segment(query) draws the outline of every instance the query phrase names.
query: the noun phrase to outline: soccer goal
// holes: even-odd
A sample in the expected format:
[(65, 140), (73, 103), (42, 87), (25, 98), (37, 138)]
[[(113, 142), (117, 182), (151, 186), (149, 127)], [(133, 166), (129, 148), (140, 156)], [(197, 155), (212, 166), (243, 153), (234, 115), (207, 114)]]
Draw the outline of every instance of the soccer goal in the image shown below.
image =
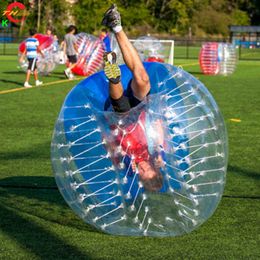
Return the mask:
[[(174, 63), (174, 41), (172, 40), (160, 40), (153, 37), (147, 36), (143, 36), (136, 39), (130, 39), (130, 40), (138, 52), (140, 56), (142, 61), (155, 61), (167, 63), (173, 65)], [(117, 59), (119, 64), (123, 64), (124, 63), (120, 49), (115, 38), (114, 34), (112, 34), (111, 37), (111, 47), (112, 51), (116, 52), (118, 58)]]
[(174, 41), (172, 40), (162, 40), (147, 36), (143, 36), (145, 37), (140, 37), (136, 39), (132, 39), (130, 40), (133, 44), (134, 46), (137, 50), (140, 56), (143, 61), (153, 61), (164, 62), (173, 65), (174, 63)]

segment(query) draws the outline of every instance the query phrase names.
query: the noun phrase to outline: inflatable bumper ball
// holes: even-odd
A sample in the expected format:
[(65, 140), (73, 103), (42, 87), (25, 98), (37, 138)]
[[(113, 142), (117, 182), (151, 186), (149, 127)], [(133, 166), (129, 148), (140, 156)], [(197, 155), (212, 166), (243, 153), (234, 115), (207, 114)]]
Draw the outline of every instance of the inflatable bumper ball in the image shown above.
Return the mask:
[(78, 47), (79, 53), (78, 60), (76, 65), (72, 70), (72, 72), (78, 75), (84, 76), (88, 76), (96, 72), (102, 68), (103, 66), (103, 55), (105, 50), (104, 47), (103, 41), (91, 35), (84, 33), (80, 33), (76, 35), (77, 40), (76, 44)]
[[(40, 74), (45, 75), (47, 75), (54, 70), (57, 64), (56, 60), (57, 52), (58, 52), (56, 47), (55, 46), (55, 42), (54, 37), (41, 34), (37, 34), (34, 36), (39, 42), (39, 46), (44, 55), (44, 59), (41, 55), (38, 55), (37, 64), (37, 68)], [(25, 46), (25, 41), (24, 41), (20, 44), (19, 49), (19, 57), (23, 53), (26, 47)], [(27, 60), (25, 60), (21, 63), (20, 64), (20, 68), (21, 68), (25, 71), (27, 70), (28, 64)]]
[(228, 75), (232, 74), (235, 70), (237, 61), (236, 52), (235, 46), (231, 44), (225, 43), (219, 43), (218, 53), (219, 63), (220, 64), (219, 68), (219, 74), (224, 75)]
[[(227, 158), (227, 135), (224, 122), (216, 103), (211, 95), (202, 83), (188, 73), (176, 67), (166, 64), (154, 62), (148, 62), (143, 64), (149, 75), (152, 87), (149, 96), (137, 106), (125, 113), (116, 113), (112, 111), (109, 99), (109, 84), (103, 71), (97, 73), (80, 82), (68, 95), (65, 100), (57, 120), (53, 135), (51, 156), (56, 182), (61, 193), (68, 204), (85, 222), (107, 233), (117, 235), (142, 236), (176, 236), (191, 232), (207, 220), (216, 209), (223, 193), (226, 178)], [(140, 166), (147, 162), (155, 166), (155, 159), (161, 158), (161, 162), (156, 169), (154, 177), (150, 179), (145, 175), (146, 171)], [(127, 89), (132, 78), (132, 74), (125, 65), (121, 65), (123, 88)]]
[(216, 74), (224, 75), (228, 75), (233, 73), (235, 69), (236, 65), (236, 52), (235, 48), (232, 44), (212, 42), (208, 42), (203, 44), (200, 52), (199, 59), (201, 71), (205, 74), (210, 75), (218, 75)]

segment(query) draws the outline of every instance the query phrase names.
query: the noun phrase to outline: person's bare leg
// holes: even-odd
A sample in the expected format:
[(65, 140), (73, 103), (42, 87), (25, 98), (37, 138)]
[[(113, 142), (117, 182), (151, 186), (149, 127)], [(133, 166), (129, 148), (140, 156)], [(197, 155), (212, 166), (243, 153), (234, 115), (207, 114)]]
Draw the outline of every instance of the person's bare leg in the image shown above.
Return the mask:
[(27, 70), (26, 79), (26, 80), (24, 81), (29, 82), (30, 77), (31, 73), (31, 70)]
[(38, 72), (36, 68), (34, 71), (34, 76), (36, 82), (38, 79)]
[(123, 87), (121, 83), (122, 82), (120, 82), (116, 84), (112, 83), (113, 82), (109, 82), (109, 94), (112, 99), (116, 100), (120, 98), (121, 96), (122, 98), (123, 92)]
[(122, 28), (121, 23), (121, 19), (120, 14), (117, 10), (117, 6), (113, 3), (108, 10), (104, 14), (101, 24), (111, 29), (115, 33), (117, 41), (122, 52), (124, 61), (129, 68), (133, 74), (133, 79), (131, 85), (133, 92), (134, 96), (140, 100), (144, 99), (147, 94), (149, 93), (150, 89), (150, 82), (148, 76), (137, 52), (129, 40)]
[(134, 96), (140, 100), (144, 99), (147, 94), (149, 93), (150, 89), (150, 84), (149, 77), (136, 50), (131, 43), (123, 30), (121, 30), (121, 31), (115, 34), (118, 43), (122, 53), (123, 54), (123, 58), (126, 64), (131, 71), (132, 71), (133, 75), (132, 85), (131, 85), (133, 92)]

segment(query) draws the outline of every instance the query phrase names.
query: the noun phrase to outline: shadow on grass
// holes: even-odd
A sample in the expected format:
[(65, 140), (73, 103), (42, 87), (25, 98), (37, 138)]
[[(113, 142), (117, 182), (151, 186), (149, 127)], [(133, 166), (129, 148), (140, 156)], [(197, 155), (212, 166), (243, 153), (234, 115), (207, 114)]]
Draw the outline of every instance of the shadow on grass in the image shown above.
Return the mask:
[[(51, 72), (47, 75), (42, 75), (42, 74), (38, 72), (38, 73), (40, 76), (41, 77), (46, 77), (62, 79), (66, 79), (66, 78), (63, 72)], [(12, 75), (23, 74), (25, 78), (26, 74), (26, 73), (22, 71), (5, 71), (1, 73), (6, 74), (10, 74)], [(8, 81), (7, 79), (7, 83), (17, 83), (14, 81)], [(4, 81), (5, 80), (0, 80), (0, 81)], [(30, 76), (33, 77), (33, 75)], [(24, 84), (22, 83), (21, 83), (22, 85)]]
[(228, 165), (228, 169), (227, 170), (231, 172), (235, 172), (234, 173), (244, 177), (247, 177), (252, 178), (256, 180), (260, 181), (260, 172), (250, 171), (245, 169), (241, 169), (241, 168), (236, 166)]
[[(68, 206), (58, 190), (54, 177), (32, 176), (25, 176), (21, 177), (11, 177), (5, 178), (0, 180), (0, 189), (2, 188), (0, 195), (3, 199), (4, 197), (7, 202), (10, 198), (15, 201), (20, 199), (23, 201), (15, 204), (19, 206), (19, 210), (21, 210), (27, 213), (32, 214), (36, 216), (45, 220), (60, 224), (64, 226), (68, 226), (76, 228), (81, 230), (85, 229), (90, 232), (100, 232), (91, 226), (84, 223)], [(30, 203), (32, 199), (34, 202)]]
[(204, 74), (203, 73), (198, 71), (194, 71), (184, 68), (184, 70), (185, 70), (194, 76), (197, 76), (206, 75)]
[(51, 189), (56, 190), (58, 189), (56, 183), (55, 184), (55, 179), (54, 177), (36, 176), (18, 176), (16, 177), (9, 177), (1, 179), (0, 180), (0, 187), (20, 188), (37, 189)]
[(39, 73), (40, 76), (43, 77), (60, 79), (65, 79), (63, 80), (67, 79), (64, 74), (65, 73), (59, 72), (50, 72), (50, 73), (46, 75), (44, 74)]
[(49, 142), (45, 142), (38, 144), (34, 144), (25, 148), (22, 150), (17, 151), (17, 149), (13, 151), (10, 151), (2, 152), (0, 157), (2, 161), (3, 160), (23, 159), (40, 159), (38, 158), (45, 159), (50, 159), (50, 142), (48, 141)]
[(64, 72), (51, 72), (50, 74), (51, 76), (55, 76), (58, 77), (58, 76), (63, 78), (64, 80), (65, 77)]
[(19, 81), (9, 80), (1, 79), (0, 82), (7, 83), (11, 83), (21, 86), (23, 86), (24, 82)]
[(5, 71), (1, 73), (8, 74), (14, 74), (12, 75), (23, 74), (25, 76), (26, 75), (24, 71), (20, 71), (19, 70), (15, 71)]
[[(23, 177), (11, 177), (0, 180), (0, 228), (2, 232), (15, 241), (19, 243), (21, 247), (30, 251), (42, 259), (52, 258), (67, 259), (91, 259), (91, 257), (83, 253), (76, 247), (63, 240), (55, 234), (50, 231), (51, 228), (56, 229), (55, 224), (61, 225), (59, 230), (63, 232), (65, 227), (74, 228), (74, 232), (81, 231), (101, 233), (93, 227), (83, 222), (67, 205), (54, 184), (54, 178), (50, 177), (43, 177), (25, 176)], [(35, 183), (40, 184), (52, 183), (52, 186), (40, 187)], [(46, 221), (52, 223), (49, 229)], [(22, 186), (22, 183), (27, 183), (27, 185)]]
[[(61, 259), (91, 259), (89, 256), (82, 252), (76, 247), (67, 243), (67, 242), (61, 239), (56, 235), (45, 229), (41, 226), (28, 218), (19, 213), (16, 209), (7, 206), (7, 207), (0, 204), (0, 219), (1, 217), (0, 225), (1, 231), (17, 243), (23, 248), (31, 252), (37, 256), (41, 259), (48, 259), (52, 258)], [(15, 256), (19, 258), (19, 255)]]

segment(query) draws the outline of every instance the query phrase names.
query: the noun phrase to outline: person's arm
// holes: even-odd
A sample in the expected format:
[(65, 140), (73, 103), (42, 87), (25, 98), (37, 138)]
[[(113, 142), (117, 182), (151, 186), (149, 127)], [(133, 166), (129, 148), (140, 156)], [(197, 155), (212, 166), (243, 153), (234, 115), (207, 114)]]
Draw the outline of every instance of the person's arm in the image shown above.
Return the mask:
[(157, 155), (156, 157), (155, 155), (154, 162), (153, 161), (155, 168), (159, 168), (164, 167), (165, 164), (161, 154), (163, 150), (164, 144), (164, 132), (162, 124), (162, 121), (158, 119), (154, 123), (154, 128), (157, 134), (157, 138), (158, 137), (156, 141), (157, 141), (155, 145), (156, 145)]
[(73, 37), (74, 35), (73, 40), (73, 46), (77, 54), (79, 54), (79, 52), (78, 47), (76, 43), (77, 40), (74, 34)]
[(75, 42), (73, 45), (75, 50), (77, 54), (79, 54), (78, 47)]
[(157, 119), (154, 123), (154, 130), (156, 131), (158, 139), (157, 137), (157, 144), (158, 146), (162, 146), (163, 148), (164, 142), (164, 129), (163, 131), (162, 121), (159, 119)]
[(137, 165), (134, 159), (132, 159), (131, 163), (131, 167), (133, 172), (136, 172), (137, 168)]
[(63, 42), (63, 52), (66, 54), (67, 45), (65, 39)]
[(27, 51), (26, 52), (26, 47), (22, 54), (19, 60), (21, 64), (24, 60), (24, 58)]
[(38, 45), (37, 47), (37, 52), (41, 54), (41, 55), (43, 59), (45, 57), (40, 47)]
[(65, 43), (65, 41), (63, 40), (60, 45), (60, 50), (63, 51), (64, 51)]
[(158, 154), (158, 156), (154, 158), (154, 159), (153, 163), (155, 168), (157, 169), (162, 168), (165, 166), (165, 163), (161, 155), (162, 154)]

